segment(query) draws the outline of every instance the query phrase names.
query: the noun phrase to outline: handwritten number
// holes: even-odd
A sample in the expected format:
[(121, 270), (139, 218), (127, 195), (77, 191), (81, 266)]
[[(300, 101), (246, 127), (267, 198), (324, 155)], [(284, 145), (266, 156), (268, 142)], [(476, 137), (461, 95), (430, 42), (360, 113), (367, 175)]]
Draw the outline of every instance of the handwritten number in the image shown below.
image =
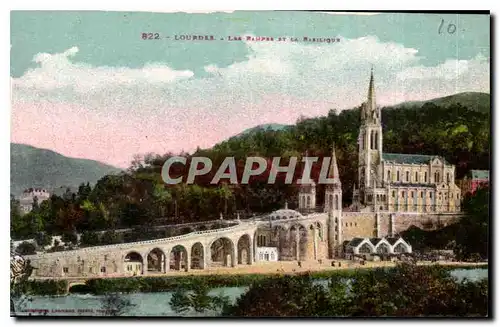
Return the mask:
[(447, 30), (449, 34), (454, 34), (456, 30), (456, 25), (455, 25), (451, 23), (448, 25), (448, 29)]
[[(454, 34), (457, 28), (456, 25), (450, 22), (447, 27), (447, 30), (448, 34)], [(445, 22), (443, 18), (438, 28), (438, 34), (442, 34), (442, 28)]]

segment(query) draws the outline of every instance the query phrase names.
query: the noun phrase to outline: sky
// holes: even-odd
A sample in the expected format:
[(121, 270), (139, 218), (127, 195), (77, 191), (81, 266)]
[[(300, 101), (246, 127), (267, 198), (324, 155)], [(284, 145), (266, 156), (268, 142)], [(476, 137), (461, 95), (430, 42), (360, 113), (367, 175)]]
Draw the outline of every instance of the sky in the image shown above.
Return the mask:
[[(207, 148), (256, 125), (269, 123), (292, 124), (301, 116), (312, 117), (326, 115), (330, 109), (344, 110), (358, 106), (366, 99), (371, 67), (374, 72), (377, 103), (382, 106), (408, 101), (425, 100), (462, 92), (490, 92), (490, 17), (486, 15), (383, 13), (367, 15), (335, 14), (316, 12), (267, 12), (169, 13), (12, 11), (11, 16), (11, 141), (53, 150), (67, 156), (97, 160), (122, 168), (128, 167), (135, 154), (192, 151), (198, 147)], [(181, 35), (215, 36), (213, 41), (188, 41), (174, 40)], [(303, 37), (339, 39), (338, 43), (303, 42)], [(274, 41), (245, 41), (246, 36), (274, 37)], [(158, 33), (159, 39), (143, 40), (142, 33)], [(228, 41), (229, 37), (243, 36), (242, 41)]]

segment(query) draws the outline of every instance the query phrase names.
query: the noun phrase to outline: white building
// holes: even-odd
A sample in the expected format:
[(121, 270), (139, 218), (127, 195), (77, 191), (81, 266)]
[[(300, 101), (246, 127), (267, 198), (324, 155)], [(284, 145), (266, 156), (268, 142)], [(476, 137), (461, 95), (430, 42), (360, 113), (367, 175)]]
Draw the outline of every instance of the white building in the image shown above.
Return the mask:
[(38, 188), (30, 188), (25, 190), (24, 190), (22, 195), (19, 200), (20, 204), (20, 208), (22, 213), (26, 213), (30, 212), (33, 208), (33, 204), (36, 197), (38, 204), (39, 204), (44, 201), (49, 199), (51, 195), (46, 189)]

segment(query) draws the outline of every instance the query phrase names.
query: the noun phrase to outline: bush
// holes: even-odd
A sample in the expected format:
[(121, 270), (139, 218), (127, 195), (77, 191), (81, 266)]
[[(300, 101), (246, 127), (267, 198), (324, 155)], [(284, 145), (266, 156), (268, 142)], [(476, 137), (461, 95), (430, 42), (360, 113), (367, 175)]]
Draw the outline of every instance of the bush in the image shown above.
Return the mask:
[(122, 242), (121, 235), (113, 231), (107, 231), (103, 233), (100, 238), (100, 242), (102, 245), (117, 244)]
[(62, 236), (62, 241), (67, 245), (72, 244), (76, 245), (78, 242), (78, 238), (76, 233), (72, 232), (64, 232)]
[(17, 246), (16, 251), (18, 254), (23, 255), (31, 255), (36, 253), (36, 247), (33, 243), (25, 241), (24, 241)]
[(99, 245), (99, 238), (98, 234), (92, 231), (86, 231), (81, 235), (81, 239), (80, 242), (82, 246), (95, 246)]
[(44, 232), (40, 232), (35, 235), (35, 240), (38, 245), (38, 246), (42, 248), (46, 246), (51, 245), (52, 241), (52, 237)]
[(35, 280), (33, 281), (27, 281), (21, 285), (21, 293), (29, 295), (38, 295), (42, 296), (51, 295), (62, 295), (66, 294), (67, 288), (67, 281), (63, 280)]

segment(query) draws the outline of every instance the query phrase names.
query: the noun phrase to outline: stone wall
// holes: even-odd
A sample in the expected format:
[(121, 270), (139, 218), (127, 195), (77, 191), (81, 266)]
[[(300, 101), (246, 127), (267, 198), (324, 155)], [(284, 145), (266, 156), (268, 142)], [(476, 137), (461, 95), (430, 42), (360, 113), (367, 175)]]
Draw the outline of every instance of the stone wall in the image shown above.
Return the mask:
[[(412, 225), (420, 228), (426, 230), (436, 230), (451, 224), (457, 222), (463, 214), (435, 213), (437, 214), (421, 214), (419, 215), (413, 214), (395, 213), (393, 219), (393, 234), (401, 233), (411, 227)], [(388, 217), (385, 219), (390, 220), (390, 218)]]
[(356, 237), (376, 237), (376, 223), (375, 214), (370, 212), (365, 213), (361, 212), (344, 212), (342, 219), (342, 241), (350, 240)]
[(383, 237), (397, 234), (402, 232), (413, 226), (426, 230), (436, 230), (458, 221), (462, 215), (458, 213), (430, 213), (426, 214), (406, 213), (388, 213), (386, 212), (378, 213), (378, 223), (376, 213), (353, 212), (344, 212), (342, 220), (342, 240), (350, 240), (356, 237)]

